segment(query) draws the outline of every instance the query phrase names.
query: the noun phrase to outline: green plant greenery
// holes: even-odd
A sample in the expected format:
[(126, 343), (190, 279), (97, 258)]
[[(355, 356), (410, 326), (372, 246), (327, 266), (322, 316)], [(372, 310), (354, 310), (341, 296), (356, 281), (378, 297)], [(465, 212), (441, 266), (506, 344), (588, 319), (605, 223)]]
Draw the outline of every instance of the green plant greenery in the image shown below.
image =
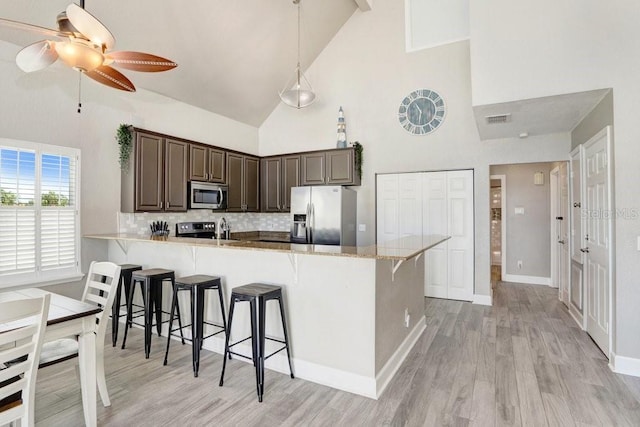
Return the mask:
[(363, 146), (357, 141), (355, 141), (351, 143), (353, 145), (355, 154), (355, 163), (357, 172), (360, 179), (362, 179), (362, 173), (363, 151)]
[(118, 143), (119, 147), (119, 162), (121, 169), (125, 172), (127, 172), (129, 167), (129, 161), (133, 146), (133, 126), (126, 124), (120, 124), (117, 130), (115, 138)]

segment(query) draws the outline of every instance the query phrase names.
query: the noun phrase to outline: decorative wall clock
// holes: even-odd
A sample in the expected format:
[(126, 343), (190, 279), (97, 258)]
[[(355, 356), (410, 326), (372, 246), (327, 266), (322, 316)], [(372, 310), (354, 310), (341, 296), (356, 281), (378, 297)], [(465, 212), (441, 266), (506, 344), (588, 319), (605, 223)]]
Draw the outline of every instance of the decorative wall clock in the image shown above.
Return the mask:
[(398, 114), (399, 121), (403, 128), (410, 133), (416, 135), (425, 135), (431, 133), (440, 126), (444, 119), (446, 108), (444, 100), (437, 92), (427, 89), (418, 89), (408, 94), (402, 101), (399, 107)]

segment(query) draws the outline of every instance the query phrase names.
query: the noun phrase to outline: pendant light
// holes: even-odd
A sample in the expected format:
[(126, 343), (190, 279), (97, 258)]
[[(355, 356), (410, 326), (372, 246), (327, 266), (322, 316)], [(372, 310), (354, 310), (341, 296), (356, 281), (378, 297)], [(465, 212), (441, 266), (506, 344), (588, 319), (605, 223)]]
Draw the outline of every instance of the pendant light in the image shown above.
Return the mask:
[(300, 0), (293, 0), (293, 3), (297, 5), (298, 9), (297, 24), (297, 65), (293, 77), (289, 80), (284, 88), (279, 94), (280, 98), (285, 104), (298, 109), (306, 107), (310, 105), (315, 101), (316, 97), (309, 82), (302, 71), (300, 63)]

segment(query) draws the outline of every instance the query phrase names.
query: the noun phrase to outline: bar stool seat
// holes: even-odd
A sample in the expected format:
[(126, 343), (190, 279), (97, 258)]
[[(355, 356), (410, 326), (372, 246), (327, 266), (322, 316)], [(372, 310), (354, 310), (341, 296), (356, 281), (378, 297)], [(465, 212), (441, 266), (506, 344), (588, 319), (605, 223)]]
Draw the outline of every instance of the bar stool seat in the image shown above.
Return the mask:
[[(175, 280), (174, 290), (169, 323), (169, 331), (164, 361), (164, 365), (167, 365), (171, 336), (176, 331), (180, 329), (183, 346), (185, 339), (182, 333), (182, 328), (191, 327), (192, 357), (194, 377), (198, 377), (199, 368), (200, 352), (204, 339), (223, 333), (227, 333), (226, 319), (224, 305), (224, 300), (221, 282), (219, 277), (205, 275), (192, 275)], [(178, 295), (179, 291), (190, 291), (191, 311), (191, 325), (180, 325), (179, 328), (172, 329), (173, 325), (174, 311), (179, 306)], [(222, 318), (222, 325), (210, 322), (204, 320), (204, 312), (205, 290), (217, 290)], [(205, 337), (204, 334), (204, 324), (218, 328), (219, 330)]]
[[(112, 346), (115, 347), (117, 342), (120, 316), (128, 316), (128, 311), (127, 314), (120, 315), (120, 310), (122, 306), (121, 297), (122, 288), (124, 287), (125, 301), (124, 307), (128, 307), (130, 290), (132, 279), (132, 273), (135, 271), (142, 270), (142, 266), (134, 264), (120, 264), (121, 271), (117, 289), (116, 292), (111, 314), (112, 320)], [(135, 306), (137, 305), (133, 304), (131, 305)]]
[[(152, 269), (139, 270), (132, 272), (132, 285), (130, 289), (127, 311), (132, 314), (133, 297), (136, 283), (141, 283), (144, 307), (145, 351), (145, 358), (149, 358), (151, 346), (151, 340), (153, 321), (153, 313), (155, 310), (157, 335), (161, 337), (161, 327), (162, 323), (167, 322), (162, 320), (162, 284), (167, 280), (171, 280), (172, 289), (175, 288), (175, 274), (173, 270), (158, 268), (150, 268)], [(132, 322), (132, 317), (128, 314), (122, 348), (125, 348), (128, 330)], [(179, 325), (181, 326), (180, 312), (177, 306), (177, 312)]]
[[(294, 378), (290, 356), (289, 341), (283, 302), (282, 288), (278, 286), (259, 283), (253, 283), (232, 289), (228, 326), (222, 370), (219, 386), (223, 386), (227, 357), (231, 360), (231, 354), (248, 359), (253, 361), (256, 371), (256, 381), (258, 400), (262, 402), (264, 391), (264, 361), (282, 350), (286, 350), (290, 371), (290, 377)], [(251, 315), (251, 336), (238, 341), (232, 344), (229, 343), (235, 305), (236, 302), (249, 302)], [(265, 337), (265, 325), (266, 303), (270, 300), (278, 300), (284, 336), (284, 340)], [(250, 339), (252, 343), (252, 358), (232, 351), (232, 347)], [(265, 355), (265, 343), (266, 339), (284, 344), (284, 346), (268, 355)]]

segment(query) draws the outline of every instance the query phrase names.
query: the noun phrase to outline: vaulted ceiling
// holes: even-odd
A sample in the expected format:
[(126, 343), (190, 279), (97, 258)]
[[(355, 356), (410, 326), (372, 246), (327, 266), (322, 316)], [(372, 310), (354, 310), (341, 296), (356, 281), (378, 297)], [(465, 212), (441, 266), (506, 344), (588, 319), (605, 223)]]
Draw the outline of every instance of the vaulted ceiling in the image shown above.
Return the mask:
[[(188, 2), (148, 0), (86, 0), (85, 8), (109, 28), (116, 38), (115, 50), (127, 50), (147, 52), (168, 58), (178, 63), (178, 68), (164, 73), (139, 73), (125, 70), (124, 74), (139, 88), (143, 88), (253, 126), (259, 126), (279, 103), (278, 93), (292, 76), (296, 63), (297, 34), (296, 29), (297, 6), (290, 0), (193, 0)], [(302, 26), (302, 67), (308, 67), (360, 5), (368, 5), (368, 0), (301, 0)], [(70, 0), (15, 0), (0, 2), (0, 17), (55, 29), (57, 15), (69, 5)], [(11, 48), (0, 51), (0, 60), (12, 58), (22, 47), (44, 38), (38, 35), (0, 28), (0, 40), (11, 42)], [(75, 78), (73, 71), (61, 68), (60, 73), (69, 73), (69, 79)], [(39, 79), (38, 72), (30, 74), (28, 78)], [(115, 90), (104, 87), (105, 91)]]

